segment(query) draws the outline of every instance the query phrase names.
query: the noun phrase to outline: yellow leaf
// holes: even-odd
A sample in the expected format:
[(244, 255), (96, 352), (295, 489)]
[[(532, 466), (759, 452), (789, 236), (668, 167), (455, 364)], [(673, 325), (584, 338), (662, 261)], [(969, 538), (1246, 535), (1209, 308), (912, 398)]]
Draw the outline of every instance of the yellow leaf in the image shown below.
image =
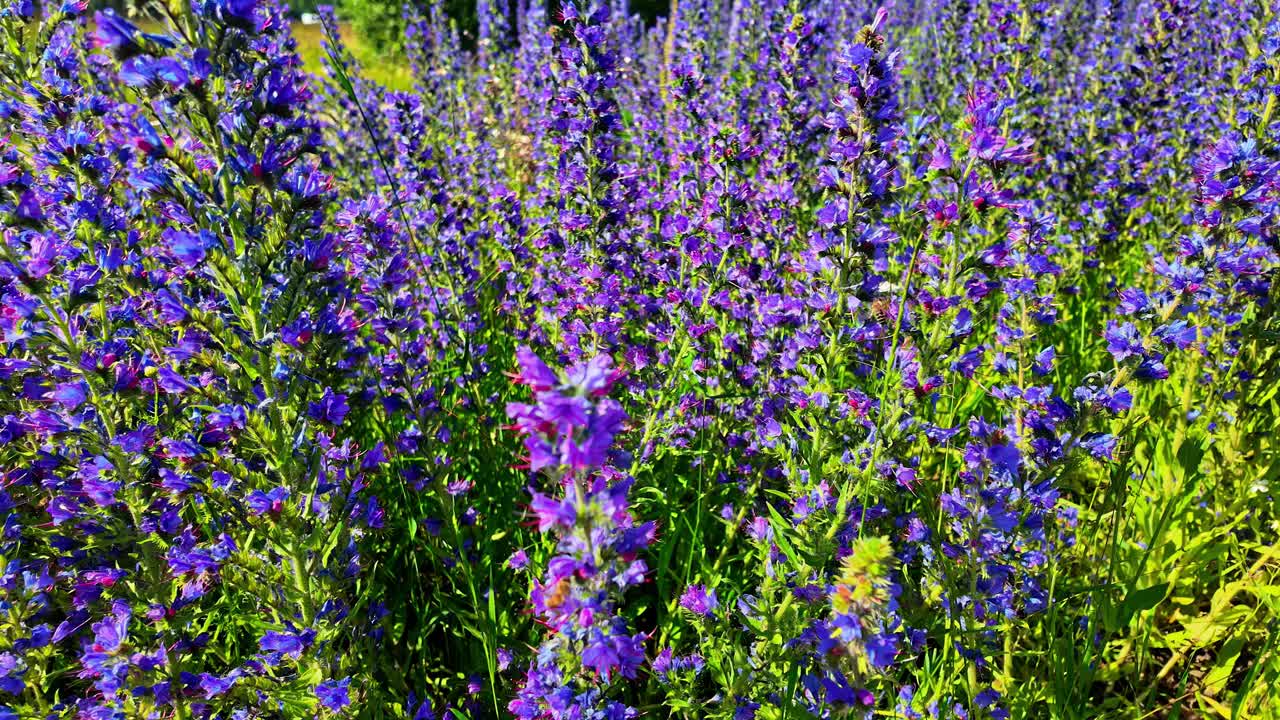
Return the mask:
[(1218, 701), (1207, 695), (1197, 693), (1197, 698), (1200, 702), (1202, 707), (1206, 706), (1225, 720), (1232, 720), (1231, 710)]

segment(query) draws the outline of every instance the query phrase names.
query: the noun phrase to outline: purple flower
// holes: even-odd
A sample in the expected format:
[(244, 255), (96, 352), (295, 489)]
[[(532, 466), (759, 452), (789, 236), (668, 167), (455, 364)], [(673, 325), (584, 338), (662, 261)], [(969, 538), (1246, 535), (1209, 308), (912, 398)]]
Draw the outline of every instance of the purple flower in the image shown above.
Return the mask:
[(510, 557), (507, 564), (513, 569), (518, 571), (523, 569), (528, 566), (529, 560), (527, 554), (523, 548), (518, 548)]
[(351, 704), (349, 692), (350, 678), (345, 678), (341, 680), (327, 680), (316, 686), (315, 693), (322, 706), (333, 712), (339, 712)]
[(1007, 479), (1016, 479), (1022, 462), (1021, 453), (1013, 444), (998, 444), (990, 447), (986, 450), (986, 455), (995, 473)]
[(571, 500), (556, 500), (550, 497), (531, 490), (532, 500), (530, 506), (538, 521), (539, 532), (545, 532), (557, 527), (566, 528), (572, 528), (576, 521), (578, 511)]
[(872, 666), (882, 670), (891, 667), (898, 653), (898, 636), (887, 633), (875, 633), (866, 638), (865, 643), (867, 654)]
[(92, 625), (94, 636), (93, 648), (95, 652), (112, 654), (120, 651), (127, 637), (131, 611), (127, 604), (122, 601), (116, 601), (112, 607), (112, 615)]
[(697, 615), (705, 617), (712, 617), (718, 606), (715, 590), (709, 591), (702, 585), (690, 585), (684, 592), (678, 602), (681, 607)]
[(176, 394), (181, 394), (194, 389), (194, 386), (184, 377), (173, 369), (167, 366), (162, 366), (156, 369), (156, 376), (159, 387), (167, 393)]
[(638, 636), (633, 637), (624, 635), (607, 636), (597, 630), (582, 651), (581, 660), (584, 667), (595, 671), (607, 683), (614, 671), (627, 678), (635, 677), (636, 672), (643, 657), (643, 649)]
[(225, 675), (216, 675), (209, 673), (200, 673), (198, 684), (205, 698), (212, 699), (224, 694), (233, 688), (241, 676), (240, 671), (233, 671)]
[(169, 228), (162, 233), (162, 239), (172, 255), (185, 267), (193, 267), (203, 261), (206, 256), (206, 249), (212, 245), (211, 239), (205, 231), (194, 233), (180, 231)]
[(978, 693), (974, 700), (977, 705), (982, 708), (988, 708), (1000, 700), (1001, 695), (996, 691), (988, 688)]
[(287, 487), (277, 487), (265, 493), (259, 490), (254, 490), (246, 497), (245, 501), (251, 512), (256, 515), (277, 514), (282, 512), (291, 493)]
[(560, 382), (555, 372), (548, 366), (531, 350), (524, 345), (516, 349), (516, 356), (520, 371), (516, 378), (517, 382), (527, 385), (536, 392), (544, 392), (554, 389)]
[(1117, 438), (1113, 435), (1105, 433), (1092, 433), (1085, 436), (1081, 439), (1081, 443), (1094, 458), (1109, 460), (1113, 459), (1114, 452), (1117, 446)]
[(19, 662), (19, 658), (10, 652), (0, 653), (0, 692), (15, 696), (21, 695), (25, 689), (25, 684), (22, 678), (24, 670)]
[[(187, 71), (179, 60), (169, 57), (154, 59), (143, 56), (129, 59), (121, 66), (120, 79), (128, 85), (138, 87), (157, 86), (163, 89), (177, 90), (188, 84), (189, 78)], [(156, 143), (153, 147), (164, 147)]]
[(286, 632), (268, 631), (260, 640), (260, 646), (264, 652), (278, 652), (288, 654), (297, 655), (309, 646), (314, 635), (313, 631), (301, 634)]
[(95, 46), (112, 49), (119, 59), (126, 59), (140, 52), (139, 39), (142, 33), (137, 27), (120, 16), (112, 9), (94, 13), (94, 23), (96, 27), (94, 38)]
[(600, 397), (608, 394), (612, 389), (614, 385), (622, 376), (622, 372), (613, 368), (612, 359), (606, 355), (598, 355), (587, 361), (569, 367), (566, 371), (566, 377), (568, 384), (577, 388), (586, 395)]
[(1145, 349), (1136, 327), (1133, 323), (1126, 322), (1122, 323), (1110, 322), (1104, 335), (1107, 344), (1107, 348), (1118, 363), (1130, 357), (1144, 355)]
[(76, 382), (60, 383), (51, 394), (51, 398), (60, 404), (69, 411), (73, 411), (83, 404), (87, 396), (87, 386), (82, 382)]
[(332, 388), (326, 387), (319, 401), (310, 403), (308, 407), (308, 415), (314, 419), (334, 425), (341, 425), (349, 410), (346, 395), (334, 392)]

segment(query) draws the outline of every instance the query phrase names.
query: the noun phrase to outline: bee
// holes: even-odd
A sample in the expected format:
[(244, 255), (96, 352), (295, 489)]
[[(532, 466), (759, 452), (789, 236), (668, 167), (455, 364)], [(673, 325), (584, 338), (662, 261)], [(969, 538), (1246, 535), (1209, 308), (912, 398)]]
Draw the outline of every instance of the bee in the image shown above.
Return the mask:
[(551, 588), (551, 592), (546, 595), (544, 603), (547, 608), (554, 609), (561, 607), (567, 599), (571, 588), (569, 581), (562, 578)]

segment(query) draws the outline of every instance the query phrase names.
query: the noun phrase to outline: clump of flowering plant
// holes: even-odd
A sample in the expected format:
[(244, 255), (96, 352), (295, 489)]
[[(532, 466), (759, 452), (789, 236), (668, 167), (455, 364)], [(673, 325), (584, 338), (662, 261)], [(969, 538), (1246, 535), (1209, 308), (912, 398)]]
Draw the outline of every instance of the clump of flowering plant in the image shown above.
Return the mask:
[(1135, 717), (1164, 710), (1245, 718), (1274, 716), (1276, 478), (1280, 23), (1272, 3), (1170, 0), (938, 0), (877, 4), (826, 0), (679, 0), (656, 23), (622, 0), (477, 2), (472, 26), (441, 0), (405, 6), (405, 63), (369, 57), (346, 29), (350, 5), (319, 9), (319, 28), (296, 27), (276, 0), (151, 2), (146, 20), (77, 0), (0, 0), (0, 720), (35, 718), (524, 717), (831, 718)]
[(509, 709), (521, 718), (572, 718), (599, 711), (616, 718), (635, 716), (635, 711), (610, 698), (607, 689), (611, 681), (636, 679), (645, 660), (644, 634), (632, 633), (621, 610), (624, 591), (644, 581), (647, 565), (638, 555), (654, 540), (654, 523), (635, 523), (626, 499), (632, 480), (609, 464), (611, 446), (626, 417), (618, 402), (607, 397), (621, 375), (604, 355), (571, 366), (560, 375), (525, 347), (516, 352), (520, 370), (515, 380), (534, 391), (534, 404), (512, 403), (507, 408), (516, 430), (523, 436), (531, 469), (543, 473), (551, 484), (550, 495), (533, 488), (531, 508), (541, 532), (550, 532), (556, 540), (554, 556), (548, 561), (543, 581), (535, 583), (530, 599), (533, 610), (548, 631), (525, 675), (524, 685)]

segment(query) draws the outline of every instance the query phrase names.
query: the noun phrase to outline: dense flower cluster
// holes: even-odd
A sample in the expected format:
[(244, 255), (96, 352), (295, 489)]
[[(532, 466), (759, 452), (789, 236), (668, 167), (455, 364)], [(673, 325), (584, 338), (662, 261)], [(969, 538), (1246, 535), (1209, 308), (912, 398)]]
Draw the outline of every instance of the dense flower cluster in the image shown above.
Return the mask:
[(1280, 246), (1280, 18), (1266, 2), (1178, 0), (996, 0), (865, 3), (854, 0), (681, 0), (648, 25), (621, 1), (477, 2), (474, 37), (449, 21), (439, 0), (405, 5), (404, 84), (387, 88), (364, 75), (331, 8), (321, 8), (322, 58), (306, 67), (278, 0), (176, 0), (144, 21), (77, 0), (0, 2), (0, 719), (368, 717), (679, 718), (987, 718), (1146, 714), (1194, 695), (1205, 713), (1268, 718), (1277, 655), (1268, 630), (1280, 614), (1261, 584), (1274, 565)]
[(632, 480), (604, 467), (612, 441), (626, 415), (616, 401), (606, 398), (619, 376), (605, 355), (567, 368), (563, 381), (526, 347), (516, 351), (520, 366), (518, 381), (536, 391), (536, 405), (513, 403), (507, 407), (519, 433), (525, 437), (532, 469), (542, 470), (559, 485), (550, 496), (533, 489), (531, 507), (541, 532), (554, 531), (558, 537), (555, 556), (548, 561), (545, 581), (535, 584), (530, 600), (535, 611), (552, 635), (539, 646), (523, 687), (509, 708), (520, 718), (580, 718), (599, 711), (612, 718), (634, 717), (636, 711), (601, 696), (611, 679), (635, 679), (645, 659), (644, 634), (629, 632), (626, 619), (616, 613), (622, 591), (643, 581), (647, 564), (636, 556), (653, 541), (654, 523), (634, 523), (626, 499)]

